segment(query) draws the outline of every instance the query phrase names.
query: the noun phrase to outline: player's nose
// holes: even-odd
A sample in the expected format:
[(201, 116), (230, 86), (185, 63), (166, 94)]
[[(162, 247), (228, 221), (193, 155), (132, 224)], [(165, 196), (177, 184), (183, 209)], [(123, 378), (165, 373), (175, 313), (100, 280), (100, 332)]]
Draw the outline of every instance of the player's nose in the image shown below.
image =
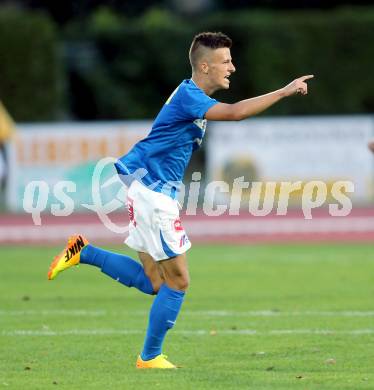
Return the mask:
[(235, 67), (231, 62), (231, 65), (230, 72), (233, 73), (237, 70), (236, 69)]

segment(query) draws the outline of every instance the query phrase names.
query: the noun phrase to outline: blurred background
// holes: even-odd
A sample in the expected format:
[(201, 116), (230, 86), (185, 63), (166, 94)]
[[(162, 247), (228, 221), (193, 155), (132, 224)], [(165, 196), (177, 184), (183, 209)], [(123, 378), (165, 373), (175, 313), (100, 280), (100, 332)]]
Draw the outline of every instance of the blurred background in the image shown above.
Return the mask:
[[(372, 240), (374, 236), (374, 172), (373, 159), (366, 146), (374, 134), (374, 80), (372, 73), (374, 54), (374, 7), (371, 1), (180, 0), (96, 1), (83, 0), (56, 2), (37, 0), (1, 1), (0, 8), (0, 98), (1, 187), (0, 242), (60, 241), (75, 228), (88, 234), (94, 239), (121, 242), (124, 234), (115, 234), (103, 225), (95, 210), (91, 179), (98, 159), (109, 156), (116, 158), (147, 134), (162, 104), (181, 81), (191, 75), (187, 53), (193, 36), (200, 31), (222, 31), (233, 39), (232, 56), (237, 72), (233, 75), (230, 90), (217, 93), (214, 98), (229, 103), (280, 88), (300, 75), (315, 74), (307, 98), (293, 97), (276, 105), (257, 118), (238, 123), (209, 123), (203, 148), (193, 157), (185, 182), (187, 191), (194, 171), (202, 172), (200, 194), (210, 180), (224, 180), (230, 184), (240, 175), (249, 181), (299, 181), (322, 180), (327, 186), (328, 200), (316, 210), (312, 221), (305, 221), (301, 208), (301, 191), (291, 195), (291, 207), (287, 216), (276, 216), (276, 207), (264, 218), (254, 218), (248, 211), (249, 191), (243, 195), (240, 217), (229, 217), (227, 213), (219, 217), (227, 221), (218, 228), (214, 218), (208, 219), (200, 209), (195, 218), (186, 216), (186, 228), (196, 240), (239, 240), (248, 242), (262, 240)], [(120, 182), (101, 185), (116, 174), (109, 163), (102, 171), (100, 198), (114, 224), (127, 225)], [(328, 203), (337, 203), (330, 191), (335, 180), (351, 180), (355, 185), (355, 192), (349, 195), (354, 207), (350, 216), (331, 218)], [(30, 214), (33, 207), (41, 209), (41, 226), (36, 226)], [(74, 214), (67, 211), (64, 193), (74, 200)], [(76, 188), (57, 187), (59, 181), (74, 181)], [(38, 205), (37, 196), (42, 190), (48, 194), (46, 202)], [(47, 185), (26, 188), (30, 182), (42, 180)], [(221, 203), (229, 202), (228, 196), (217, 197)], [(59, 211), (59, 218), (50, 214), (53, 207)], [(203, 195), (195, 201), (202, 208)]]

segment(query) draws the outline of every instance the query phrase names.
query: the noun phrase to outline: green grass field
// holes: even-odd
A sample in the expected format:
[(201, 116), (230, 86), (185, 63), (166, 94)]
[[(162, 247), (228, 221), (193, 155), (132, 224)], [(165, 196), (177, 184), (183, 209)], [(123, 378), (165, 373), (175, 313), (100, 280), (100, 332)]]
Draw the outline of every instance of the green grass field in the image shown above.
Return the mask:
[(139, 371), (134, 368), (135, 360), (142, 346), (148, 310), (153, 298), (118, 284), (94, 268), (83, 266), (65, 272), (52, 282), (46, 280), (50, 260), (59, 248), (29, 247), (0, 247), (0, 388), (19, 389), (155, 389), (340, 389), (374, 389), (374, 267), (373, 246), (368, 244), (321, 245), (194, 246), (189, 254), (192, 283), (176, 326), (168, 335), (164, 352), (168, 354), (171, 361), (184, 367), (178, 370), (162, 371), (155, 370)]

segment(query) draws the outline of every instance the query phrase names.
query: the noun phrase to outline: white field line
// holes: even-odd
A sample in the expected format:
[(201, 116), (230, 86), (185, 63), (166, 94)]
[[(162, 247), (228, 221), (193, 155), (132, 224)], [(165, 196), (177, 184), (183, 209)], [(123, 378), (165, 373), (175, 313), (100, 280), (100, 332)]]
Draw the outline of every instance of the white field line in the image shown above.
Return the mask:
[(99, 316), (105, 316), (109, 314), (107, 311), (103, 310), (0, 310), (0, 317), (15, 316), (72, 316), (83, 317), (90, 316), (94, 317)]
[(220, 317), (293, 317), (314, 316), (318, 317), (322, 316), (335, 317), (374, 317), (374, 311), (283, 311), (285, 312), (279, 311), (264, 310), (262, 311), (242, 311), (244, 312), (236, 311), (188, 311), (183, 314), (195, 316)]
[[(213, 217), (206, 220), (185, 220), (184, 226), (191, 237), (196, 236), (211, 236), (222, 235), (229, 236), (265, 234), (265, 235), (280, 234), (333, 233), (363, 233), (374, 232), (374, 217), (369, 216), (353, 217), (348, 217), (341, 218), (323, 217), (308, 220), (297, 218), (288, 218), (284, 219), (268, 218), (245, 219), (239, 220), (231, 219), (223, 221)], [(39, 226), (29, 225), (25, 226), (21, 225), (12, 225), (8, 226), (0, 225), (0, 242), (21, 241), (53, 241), (60, 240), (71, 234), (75, 230), (90, 237), (91, 240), (98, 239), (112, 239), (117, 238), (121, 239), (122, 235), (117, 235), (106, 228), (103, 224), (95, 222), (96, 223), (68, 223), (63, 223), (55, 225), (43, 225)], [(125, 226), (125, 222), (121, 226)]]
[[(182, 311), (182, 316), (215, 317), (293, 317), (305, 317), (303, 316), (314, 317), (374, 317), (374, 311), (273, 311), (269, 310), (255, 311), (217, 311), (213, 310), (201, 311), (187, 311)], [(62, 316), (83, 317), (118, 316), (122, 315), (135, 316), (143, 316), (148, 315), (148, 311), (144, 310), (126, 311), (108, 311), (103, 309), (93, 310), (78, 309), (72, 310), (56, 309), (58, 310), (0, 310), (0, 317), (21, 316)]]
[[(253, 329), (223, 330), (208, 330), (204, 329), (190, 330), (174, 330), (173, 334), (189, 336), (211, 336), (226, 335), (245, 336), (294, 335), (340, 335), (349, 336), (370, 335), (374, 335), (374, 328), (369, 328), (367, 329), (341, 330), (317, 329), (289, 329), (277, 330), (261, 331)], [(32, 330), (25, 329), (19, 330), (2, 331), (0, 335), (3, 336), (34, 336), (38, 337), (53, 336), (95, 336), (118, 335), (144, 335), (145, 330), (119, 329), (74, 329), (55, 331), (47, 329), (41, 330)]]

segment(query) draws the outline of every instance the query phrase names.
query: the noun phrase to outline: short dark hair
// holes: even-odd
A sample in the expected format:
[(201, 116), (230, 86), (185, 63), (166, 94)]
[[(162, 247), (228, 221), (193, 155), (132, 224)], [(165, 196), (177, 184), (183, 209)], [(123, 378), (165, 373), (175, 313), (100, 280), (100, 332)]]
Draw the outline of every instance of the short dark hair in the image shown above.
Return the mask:
[(226, 35), (221, 32), (203, 32), (196, 35), (193, 39), (190, 49), (189, 53), (189, 57), (192, 68), (196, 66), (197, 55), (198, 49), (202, 46), (212, 49), (225, 48), (223, 47), (231, 48), (232, 44), (232, 40)]

